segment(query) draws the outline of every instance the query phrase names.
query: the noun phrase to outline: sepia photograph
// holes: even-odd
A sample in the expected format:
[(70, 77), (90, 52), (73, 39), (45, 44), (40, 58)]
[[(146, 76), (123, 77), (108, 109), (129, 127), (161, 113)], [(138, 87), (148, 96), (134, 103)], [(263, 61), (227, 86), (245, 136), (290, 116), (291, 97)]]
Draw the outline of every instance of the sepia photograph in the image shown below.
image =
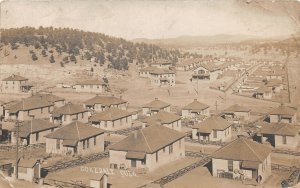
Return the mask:
[(300, 188), (300, 0), (0, 0), (0, 188), (213, 188)]

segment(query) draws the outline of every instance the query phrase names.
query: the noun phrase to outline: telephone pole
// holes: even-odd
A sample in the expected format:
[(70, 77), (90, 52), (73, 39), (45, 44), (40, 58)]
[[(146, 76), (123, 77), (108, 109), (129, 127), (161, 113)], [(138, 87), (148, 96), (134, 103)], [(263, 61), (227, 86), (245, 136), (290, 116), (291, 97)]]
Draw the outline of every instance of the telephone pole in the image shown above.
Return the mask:
[(18, 170), (19, 154), (19, 122), (20, 121), (16, 120), (16, 129), (17, 127), (16, 134), (16, 159), (15, 174), (15, 178), (18, 179)]

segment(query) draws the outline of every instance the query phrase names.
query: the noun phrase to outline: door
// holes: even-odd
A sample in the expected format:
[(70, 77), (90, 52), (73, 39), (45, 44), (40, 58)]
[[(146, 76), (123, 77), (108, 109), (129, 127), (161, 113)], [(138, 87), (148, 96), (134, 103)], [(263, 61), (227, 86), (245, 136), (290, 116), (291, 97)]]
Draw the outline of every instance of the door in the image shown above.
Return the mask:
[(131, 162), (131, 166), (132, 168), (136, 168), (136, 160), (132, 159)]
[(256, 181), (257, 177), (257, 170), (252, 170), (252, 179), (255, 179)]

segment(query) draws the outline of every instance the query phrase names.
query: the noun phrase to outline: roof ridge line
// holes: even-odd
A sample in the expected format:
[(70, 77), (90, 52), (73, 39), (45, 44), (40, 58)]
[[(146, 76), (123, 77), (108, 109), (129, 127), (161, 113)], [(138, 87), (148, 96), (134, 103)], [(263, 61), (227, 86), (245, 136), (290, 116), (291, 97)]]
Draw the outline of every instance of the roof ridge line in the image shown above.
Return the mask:
[(256, 156), (260, 161), (261, 159), (254, 150), (250, 147), (248, 143), (243, 139), (243, 141), (250, 149)]
[(143, 132), (143, 130), (141, 130), (141, 132), (145, 140), (147, 145), (151, 152), (152, 152), (152, 150)]

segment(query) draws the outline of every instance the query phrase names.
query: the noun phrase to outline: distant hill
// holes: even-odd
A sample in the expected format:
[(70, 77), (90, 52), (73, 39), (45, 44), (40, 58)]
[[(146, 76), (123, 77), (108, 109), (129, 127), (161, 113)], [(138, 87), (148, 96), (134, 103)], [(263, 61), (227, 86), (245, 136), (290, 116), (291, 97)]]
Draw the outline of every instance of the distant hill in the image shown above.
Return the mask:
[(253, 43), (254, 42), (262, 42), (275, 40), (279, 39), (276, 37), (267, 39), (255, 36), (245, 35), (233, 35), (219, 34), (221, 35), (205, 36), (181, 36), (176, 38), (158, 39), (145, 39), (141, 38), (132, 40), (134, 42), (143, 42), (149, 44), (153, 44), (158, 45), (163, 47), (174, 48), (194, 48), (202, 46), (212, 45), (223, 44), (229, 44), (247, 42)]
[(57, 63), (54, 58), (53, 51), (49, 49), (55, 49), (55, 51), (60, 54), (68, 54), (60, 63), (62, 64), (70, 62), (76, 62), (78, 58), (90, 60), (92, 59), (97, 63), (101, 64), (108, 63), (108, 68), (112, 68), (120, 70), (128, 70), (128, 63), (135, 63), (140, 64), (150, 62), (157, 59), (163, 59), (171, 61), (175, 64), (179, 58), (193, 57), (197, 57), (197, 54), (182, 53), (178, 50), (170, 50), (154, 45), (150, 45), (143, 43), (135, 43), (119, 38), (109, 36), (101, 33), (87, 32), (75, 29), (65, 28), (55, 28), (49, 27), (45, 28), (41, 27), (37, 29), (30, 27), (22, 27), (24, 28), (1, 29), (1, 39), (0, 48), (4, 46), (8, 46), (13, 50), (17, 50), (20, 44), (24, 45), (29, 48), (33, 46), (35, 50), (30, 50), (30, 54), (32, 57), (32, 61), (39, 62), (38, 57), (35, 51), (42, 50), (42, 56), (47, 57), (50, 52), (49, 63)]

